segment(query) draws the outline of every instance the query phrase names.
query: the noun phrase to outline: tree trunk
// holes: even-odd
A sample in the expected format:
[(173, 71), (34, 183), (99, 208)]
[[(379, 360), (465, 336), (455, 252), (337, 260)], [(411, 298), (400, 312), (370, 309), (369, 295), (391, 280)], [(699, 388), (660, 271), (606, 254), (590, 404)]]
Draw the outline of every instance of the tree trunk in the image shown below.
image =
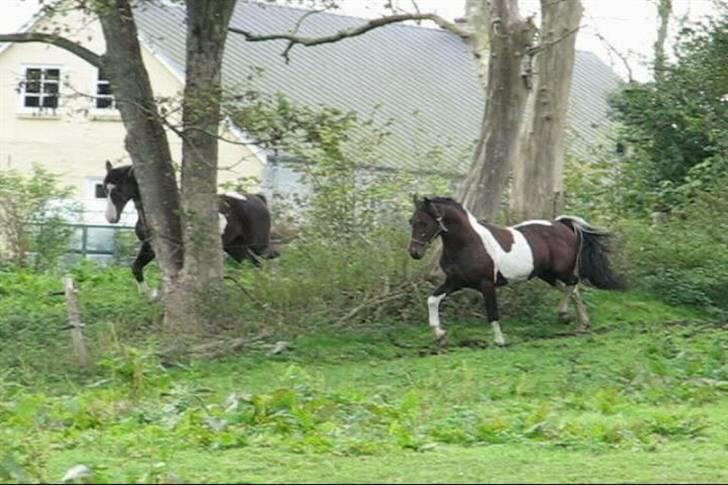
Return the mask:
[(488, 57), (490, 22), (490, 15), (489, 6), (487, 0), (466, 0), (465, 10), (466, 26), (467, 31), (471, 34), (467, 40), (477, 64), (479, 82), (483, 90), (483, 94), (486, 95), (488, 75)]
[(519, 147), (514, 162), (510, 218), (516, 221), (531, 218), (551, 218), (561, 211), (563, 167), (565, 155), (564, 143), (570, 91), (575, 57), (575, 38), (583, 10), (580, 0), (570, 0), (555, 2), (551, 0), (541, 0), (542, 15), (541, 42), (535, 60), (535, 71), (534, 94), (529, 101), (519, 143)]
[(218, 130), (220, 119), (222, 58), (230, 19), (235, 4), (235, 0), (196, 0), (187, 2), (186, 80), (183, 105), (183, 140), (181, 186), (184, 219), (184, 278), (188, 280), (187, 284), (197, 296), (199, 304), (221, 292), (223, 284), (223, 253), (219, 230), (217, 184), (218, 154)]
[(107, 45), (104, 63), (109, 75), (127, 133), (126, 147), (132, 159), (144, 206), (146, 221), (153, 235), (153, 245), (163, 276), (164, 326), (175, 340), (190, 335), (198, 335), (208, 326), (211, 313), (201, 304), (210, 290), (222, 288), (222, 252), (219, 234), (217, 196), (217, 132), (220, 108), (220, 71), (222, 51), (233, 4), (233, 0), (188, 2), (188, 49), (183, 121), (182, 203), (180, 198), (165, 129), (157, 110), (149, 78), (143, 63), (135, 24), (128, 0), (114, 0), (113, 8), (99, 8), (99, 15)]
[(489, 29), (489, 40), (490, 52), (487, 78), (486, 103), (479, 140), (475, 150), (474, 159), (457, 198), (477, 216), (492, 220), (498, 211), (511, 168), (511, 158), (521, 123), (522, 115), (529, 93), (527, 74), (521, 69), (532, 40), (535, 28), (531, 21), (520, 18), (516, 0), (493, 0), (490, 5), (491, 25)]
[(143, 62), (136, 27), (128, 0), (114, 0), (113, 7), (98, 8), (98, 13), (107, 47), (103, 61), (110, 80), (127, 134), (125, 140), (126, 148), (131, 157), (144, 206), (144, 214), (148, 228), (152, 235), (152, 245), (163, 276), (163, 302), (165, 306), (164, 325), (173, 335), (177, 330), (198, 333), (197, 322), (186, 303), (190, 299), (168, 297), (185, 291), (177, 288), (180, 283), (184, 259), (183, 233), (180, 216), (181, 210), (180, 200), (166, 132), (157, 110), (149, 77)]
[(656, 81), (662, 78), (664, 73), (666, 57), (665, 54), (665, 44), (667, 36), (670, 17), (672, 10), (672, 0), (659, 0), (658, 7), (658, 11), (659, 23), (657, 37), (654, 47), (654, 74)]

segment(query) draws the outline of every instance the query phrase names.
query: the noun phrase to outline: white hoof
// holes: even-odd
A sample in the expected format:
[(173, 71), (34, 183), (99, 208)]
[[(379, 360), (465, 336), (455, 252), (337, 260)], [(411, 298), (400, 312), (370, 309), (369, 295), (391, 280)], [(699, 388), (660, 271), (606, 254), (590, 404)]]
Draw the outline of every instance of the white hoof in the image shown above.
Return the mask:
[(505, 341), (503, 337), (502, 336), (498, 336), (494, 338), (496, 345), (501, 346), (505, 346)]
[(433, 331), (434, 337), (436, 341), (443, 341), (444, 339), (447, 335), (447, 331), (440, 328), (434, 328)]

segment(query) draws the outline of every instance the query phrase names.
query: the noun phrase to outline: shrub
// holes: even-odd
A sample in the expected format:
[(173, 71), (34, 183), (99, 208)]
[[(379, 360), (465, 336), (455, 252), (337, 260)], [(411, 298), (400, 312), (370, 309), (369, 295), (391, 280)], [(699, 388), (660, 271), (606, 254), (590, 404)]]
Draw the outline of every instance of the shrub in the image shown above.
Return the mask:
[(625, 221), (622, 225), (626, 265), (632, 280), (640, 286), (660, 296), (670, 303), (696, 305), (716, 315), (728, 316), (728, 296), (725, 291), (728, 286), (728, 196), (704, 193), (680, 213), (671, 215), (663, 224), (650, 224), (643, 221)]
[(31, 176), (25, 176), (14, 170), (0, 171), (0, 249), (4, 248), (5, 258), (19, 265), (27, 265), (30, 261), (29, 254), (36, 253), (35, 264), (37, 268), (48, 268), (53, 266), (65, 252), (71, 235), (70, 229), (63, 224), (64, 214), (72, 208), (67, 202), (71, 192), (71, 187), (59, 187), (57, 176), (46, 171), (35, 165)]

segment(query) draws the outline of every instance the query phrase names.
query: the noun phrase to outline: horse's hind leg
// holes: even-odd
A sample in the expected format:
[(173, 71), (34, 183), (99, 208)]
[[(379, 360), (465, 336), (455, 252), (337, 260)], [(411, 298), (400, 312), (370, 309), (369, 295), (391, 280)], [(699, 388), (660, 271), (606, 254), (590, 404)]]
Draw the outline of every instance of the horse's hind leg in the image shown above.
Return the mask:
[(577, 310), (577, 314), (580, 324), (576, 331), (580, 332), (585, 331), (590, 328), (591, 324), (587, 311), (586, 307), (581, 297), (578, 286), (575, 285), (571, 295), (574, 301)]
[(571, 317), (568, 312), (568, 303), (573, 293), (576, 288), (576, 284), (569, 285), (559, 282), (559, 288), (563, 291), (563, 295), (559, 303), (558, 308), (558, 315), (560, 320), (565, 323), (569, 323), (571, 321)]
[(157, 295), (156, 290), (151, 290), (144, 278), (143, 273), (143, 269), (149, 262), (153, 260), (155, 256), (151, 245), (148, 241), (144, 241), (135, 260), (132, 264), (132, 271), (137, 283), (140, 293), (146, 294), (151, 299), (156, 299)]
[(494, 334), (495, 343), (500, 346), (505, 346), (505, 341), (499, 323), (499, 315), (498, 311), (495, 285), (489, 281), (482, 285), (481, 290), (484, 300), (485, 308), (487, 317), (491, 324)]

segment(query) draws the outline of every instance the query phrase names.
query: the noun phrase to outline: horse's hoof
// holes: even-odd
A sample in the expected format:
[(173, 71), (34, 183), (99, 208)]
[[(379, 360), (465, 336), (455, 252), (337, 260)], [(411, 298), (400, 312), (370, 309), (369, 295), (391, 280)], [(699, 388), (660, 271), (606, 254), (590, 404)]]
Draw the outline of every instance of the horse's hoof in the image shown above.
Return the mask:
[(438, 348), (446, 347), (448, 343), (448, 333), (445, 331), (440, 332), (436, 332), (435, 334), (434, 341)]
[(501, 347), (501, 348), (506, 346), (505, 340), (503, 339), (494, 339), (496, 346)]
[(571, 323), (572, 319), (571, 315), (567, 312), (559, 312), (558, 317), (560, 322), (561, 322), (565, 324)]
[(590, 327), (588, 326), (581, 325), (576, 329), (576, 333), (578, 334), (581, 334), (588, 333), (590, 329)]

